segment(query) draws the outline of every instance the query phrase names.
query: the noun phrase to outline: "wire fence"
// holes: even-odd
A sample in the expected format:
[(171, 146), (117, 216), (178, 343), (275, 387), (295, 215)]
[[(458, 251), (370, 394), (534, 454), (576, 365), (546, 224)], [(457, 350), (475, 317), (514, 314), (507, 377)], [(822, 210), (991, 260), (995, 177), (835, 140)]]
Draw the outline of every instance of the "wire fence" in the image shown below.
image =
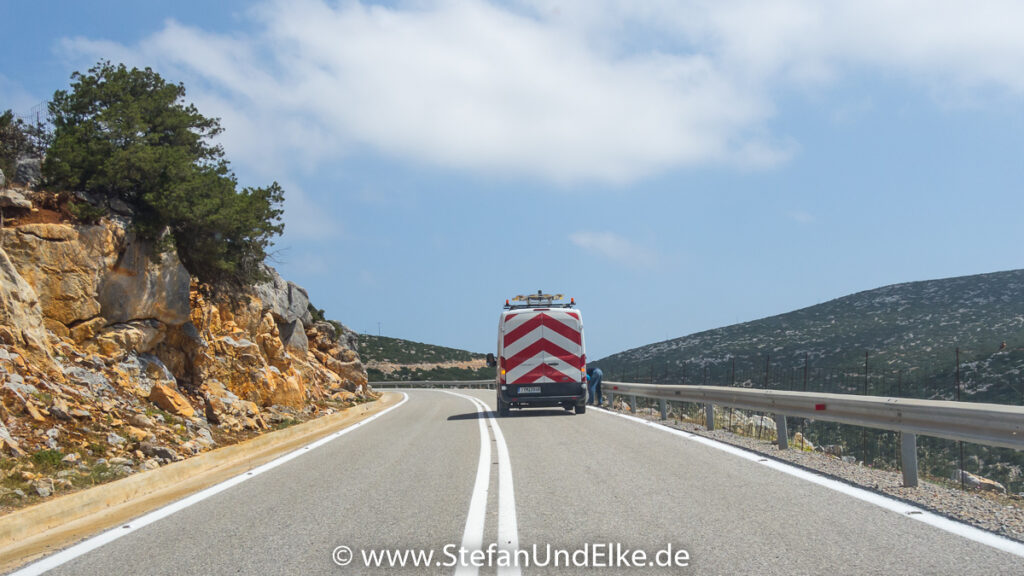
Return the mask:
[(990, 356), (956, 348), (949, 351), (947, 362), (934, 363), (931, 368), (911, 367), (894, 367), (891, 356), (867, 352), (855, 363), (848, 360), (833, 363), (821, 358), (814, 359), (808, 354), (799, 359), (773, 359), (770, 354), (737, 357), (721, 360), (659, 361), (615, 362), (601, 366), (607, 379), (628, 382), (666, 384), (734, 386), (763, 389), (820, 392), (911, 398), (985, 402), (1024, 405), (1024, 349), (1016, 349), (1005, 352), (994, 370)]

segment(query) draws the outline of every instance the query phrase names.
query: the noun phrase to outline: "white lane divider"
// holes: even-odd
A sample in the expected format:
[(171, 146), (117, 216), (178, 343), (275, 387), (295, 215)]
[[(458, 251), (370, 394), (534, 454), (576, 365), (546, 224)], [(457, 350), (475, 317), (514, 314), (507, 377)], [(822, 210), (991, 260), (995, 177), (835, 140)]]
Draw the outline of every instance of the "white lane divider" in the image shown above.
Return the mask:
[(268, 471), (373, 421), (398, 408), (408, 400), (408, 395), (403, 393), (402, 401), (374, 415), (255, 468), (135, 519), (120, 527), (114, 528), (40, 560), (8, 575), (9, 576), (33, 576), (44, 573), (142, 528)]
[(942, 530), (1020, 557), (1024, 557), (1024, 544), (1009, 539), (998, 535), (942, 516), (913, 505), (796, 467), (735, 446), (702, 436), (675, 429), (634, 416), (602, 409), (597, 412), (616, 416), (644, 424), (708, 446), (839, 492)]
[[(485, 416), (494, 435), (498, 462), (498, 510), (497, 549), (508, 552), (510, 558), (514, 558), (519, 547), (517, 519), (511, 464), (507, 446), (499, 425), (494, 417), (494, 413), (486, 403), (476, 397), (449, 391), (443, 392), (469, 400), (477, 407), (478, 414)], [(514, 564), (509, 566), (499, 565), (496, 573), (503, 576), (519, 576), (521, 572), (520, 568)], [(489, 436), (482, 432), (481, 441), (481, 466), (483, 466), (483, 454), (486, 449), (488, 469), (490, 462)], [(454, 574), (461, 576), (479, 573), (477, 567), (459, 567)], [(482, 550), (483, 515), (479, 515), (481, 536), (478, 547), (474, 548), (465, 545), (466, 539), (464, 534), (463, 545), (467, 550)], [(467, 520), (466, 533), (468, 534), (470, 523), (474, 521), (473, 501), (471, 499), (470, 515)], [(474, 501), (480, 491), (475, 486), (473, 496)], [(483, 428), (485, 418), (481, 417), (478, 421)], [(486, 484), (489, 479), (485, 482), (484, 499), (486, 503)], [(480, 482), (480, 473), (478, 469), (477, 482)]]
[[(478, 417), (480, 440), (480, 451), (477, 472), (461, 544), (462, 548), (466, 550), (481, 550), (483, 546), (483, 535), (486, 513), (486, 508), (490, 477), (491, 460), (490, 439), (484, 419)], [(475, 576), (478, 572), (478, 567), (471, 565), (459, 565), (455, 572), (455, 576)], [(485, 411), (475, 403), (478, 413)], [(469, 397), (458, 394), (465, 398)]]

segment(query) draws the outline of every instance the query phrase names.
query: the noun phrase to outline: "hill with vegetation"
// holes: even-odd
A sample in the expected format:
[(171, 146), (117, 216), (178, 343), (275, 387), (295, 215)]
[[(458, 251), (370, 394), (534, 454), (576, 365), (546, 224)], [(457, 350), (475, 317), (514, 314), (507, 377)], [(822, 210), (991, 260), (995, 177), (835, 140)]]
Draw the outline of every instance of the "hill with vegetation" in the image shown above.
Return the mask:
[(597, 361), (609, 378), (642, 382), (731, 385), (803, 390), (820, 391), (975, 401), (1020, 404), (1024, 397), (1024, 269), (987, 274), (898, 284), (855, 294), (785, 314), (706, 331), (621, 352)]
[[(628, 350), (593, 362), (603, 369), (608, 380), (681, 384), (700, 384), (969, 401), (1024, 405), (1024, 269), (995, 273), (898, 284), (862, 292), (789, 313), (693, 334)], [(923, 437), (918, 439), (921, 473), (933, 479), (948, 479), (962, 469), (999, 481), (1012, 492), (1024, 491), (1024, 452), (973, 445)], [(894, 469), (899, 466), (897, 433), (791, 418), (790, 427), (821, 446), (876, 467)]]
[(459, 380), (457, 381), (491, 379), (495, 377), (494, 368), (486, 367), (485, 354), (389, 337), (366, 335), (359, 336), (360, 355), (365, 364), (370, 381)]

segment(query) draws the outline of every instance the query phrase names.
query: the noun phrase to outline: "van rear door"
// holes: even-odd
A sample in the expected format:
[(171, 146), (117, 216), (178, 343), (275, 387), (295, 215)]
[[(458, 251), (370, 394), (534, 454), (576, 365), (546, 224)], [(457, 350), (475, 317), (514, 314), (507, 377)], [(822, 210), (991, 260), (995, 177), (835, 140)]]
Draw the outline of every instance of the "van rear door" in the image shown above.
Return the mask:
[(507, 373), (506, 380), (508, 384), (518, 385), (555, 382), (580, 382), (585, 362), (581, 317), (578, 311), (563, 309), (533, 309), (507, 315), (503, 324), (503, 356)]

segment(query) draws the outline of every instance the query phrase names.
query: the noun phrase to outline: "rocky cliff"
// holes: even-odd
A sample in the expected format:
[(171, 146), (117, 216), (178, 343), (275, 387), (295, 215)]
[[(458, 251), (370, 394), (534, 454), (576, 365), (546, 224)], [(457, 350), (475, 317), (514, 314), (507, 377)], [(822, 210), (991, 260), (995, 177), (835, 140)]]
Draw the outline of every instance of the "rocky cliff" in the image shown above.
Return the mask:
[(132, 233), (130, 211), (114, 205), (110, 216), (93, 225), (72, 222), (63, 216), (56, 195), (11, 188), (0, 193), (0, 487), (0, 506), (7, 507), (41, 496), (155, 467), (243, 437), (334, 410), (371, 397), (354, 334), (339, 324), (313, 320), (307, 292), (269, 269), (269, 283), (225, 294), (195, 282), (173, 252), (155, 256), (152, 247)]

